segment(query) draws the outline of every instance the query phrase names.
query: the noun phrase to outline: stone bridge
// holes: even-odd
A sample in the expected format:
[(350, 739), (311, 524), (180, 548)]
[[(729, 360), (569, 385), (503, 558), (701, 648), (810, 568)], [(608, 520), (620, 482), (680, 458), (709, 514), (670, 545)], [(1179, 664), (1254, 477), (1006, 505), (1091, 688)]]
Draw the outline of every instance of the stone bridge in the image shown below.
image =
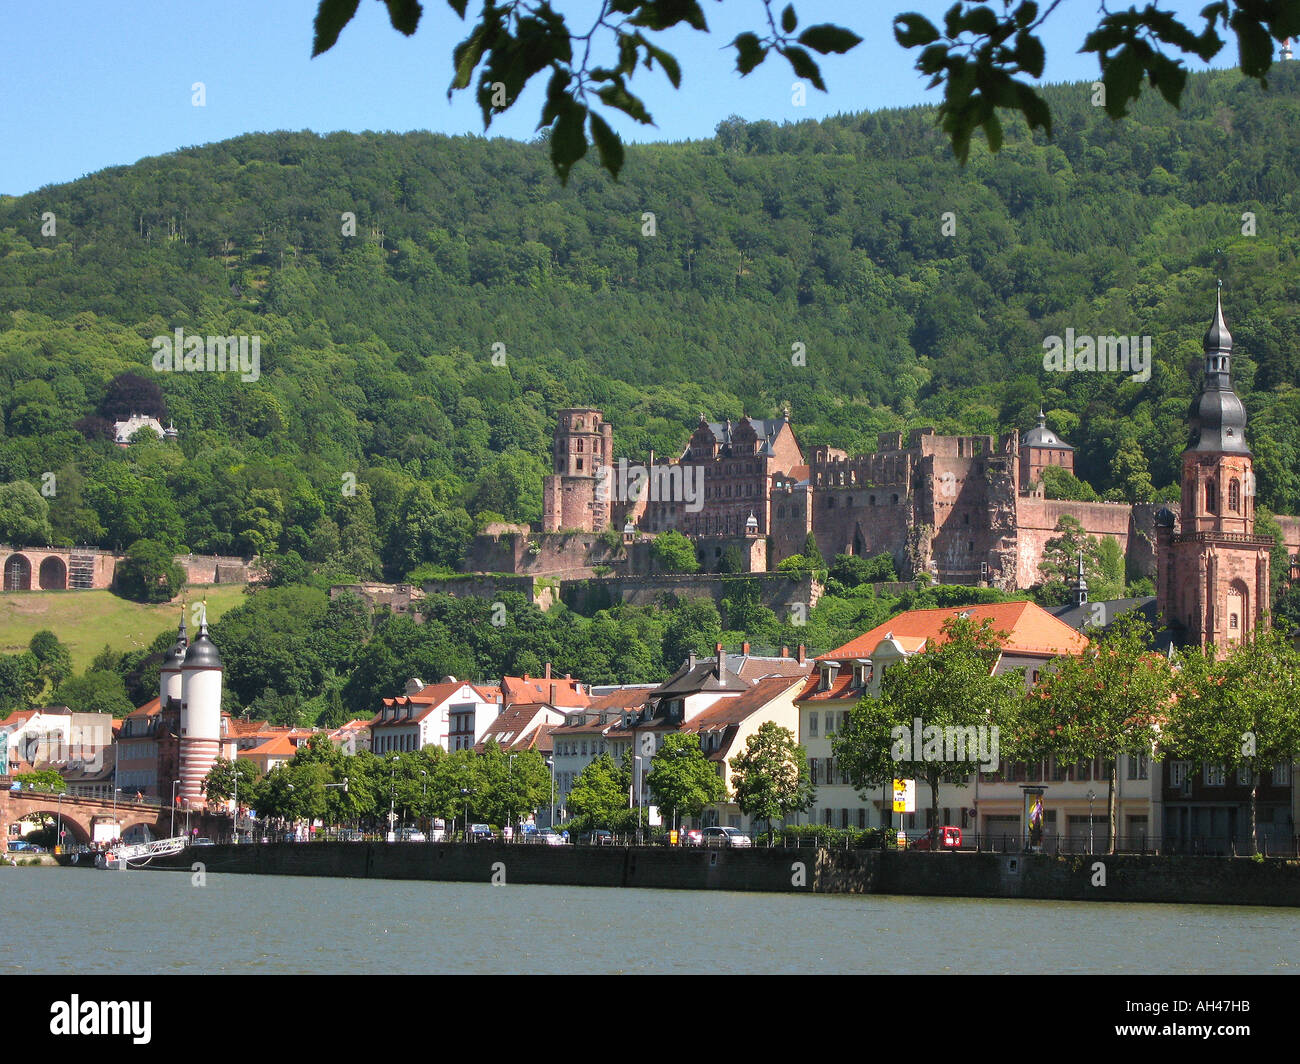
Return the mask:
[[(125, 838), (132, 829), (143, 826), (150, 838), (166, 838), (172, 833), (173, 807), (119, 798), (115, 806), (111, 799), (31, 790), (11, 790), (12, 780), (7, 776), (0, 776), (0, 823), (6, 840), (10, 838), (10, 826), (28, 818), (33, 814), (45, 814), (60, 820), (66, 833), (65, 845), (86, 844), (92, 842), (95, 824), (117, 822), (116, 836)], [(196, 811), (190, 814), (189, 827), (209, 836), (228, 826), (229, 818)], [(186, 810), (181, 806), (175, 809), (177, 832), (184, 831)]]

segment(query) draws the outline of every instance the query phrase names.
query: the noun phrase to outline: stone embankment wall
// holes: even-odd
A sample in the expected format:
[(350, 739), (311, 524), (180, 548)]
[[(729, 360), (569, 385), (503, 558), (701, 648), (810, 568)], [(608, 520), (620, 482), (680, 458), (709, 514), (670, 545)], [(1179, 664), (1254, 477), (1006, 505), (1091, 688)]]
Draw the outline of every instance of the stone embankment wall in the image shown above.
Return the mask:
[(208, 872), (299, 875), (499, 883), (781, 892), (854, 893), (1079, 901), (1300, 906), (1300, 860), (1120, 855), (1058, 857), (975, 853), (911, 853), (793, 849), (710, 850), (655, 847), (552, 847), (497, 843), (462, 844), (311, 843), (206, 847), (155, 861), (152, 866), (188, 870), (199, 860)]

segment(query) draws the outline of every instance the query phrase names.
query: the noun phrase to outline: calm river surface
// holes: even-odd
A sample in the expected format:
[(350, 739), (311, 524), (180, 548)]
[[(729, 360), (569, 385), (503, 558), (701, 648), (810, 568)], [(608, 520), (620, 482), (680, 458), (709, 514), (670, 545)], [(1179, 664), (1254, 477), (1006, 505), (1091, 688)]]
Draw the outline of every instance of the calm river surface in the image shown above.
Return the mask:
[(795, 895), (478, 884), (212, 874), (197, 888), (188, 873), (153, 871), (114, 872), (57, 868), (0, 868), (0, 904), (6, 912), (6, 933), (0, 940), (0, 974), (152, 973), (737, 973), (1300, 973), (1300, 910), (1222, 906), (1149, 905), (837, 895)]

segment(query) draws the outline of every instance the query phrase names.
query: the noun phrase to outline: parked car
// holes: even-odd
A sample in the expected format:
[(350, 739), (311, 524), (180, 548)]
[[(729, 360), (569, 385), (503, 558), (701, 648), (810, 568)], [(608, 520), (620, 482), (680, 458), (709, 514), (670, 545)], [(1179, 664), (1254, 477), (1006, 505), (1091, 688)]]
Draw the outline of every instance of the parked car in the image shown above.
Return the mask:
[(191, 842), (191, 846), (210, 846), (214, 845), (213, 840), (206, 837), (194, 837)]
[(613, 833), (607, 829), (594, 829), (581, 836), (580, 842), (585, 845), (612, 845), (614, 841)]
[(338, 838), (339, 841), (355, 842), (364, 840), (364, 833), (358, 829), (344, 828), (339, 831)]
[(469, 837), (471, 841), (480, 841), (494, 839), (495, 835), (490, 826), (486, 824), (471, 824), (469, 830)]
[(399, 829), (398, 834), (398, 841), (409, 842), (423, 842), (427, 841), (427, 837), (425, 833), (417, 828), (411, 827), (404, 827)]
[(29, 842), (25, 840), (10, 840), (8, 843), (8, 850), (12, 852), (27, 852), (40, 853), (45, 852), (43, 847)]
[(530, 834), (528, 841), (535, 842), (540, 844), (553, 846), (564, 845), (568, 844), (568, 839), (552, 828), (544, 828)]
[(679, 831), (679, 838), (682, 846), (698, 846), (702, 845), (703, 832), (697, 828)]
[(962, 832), (960, 828), (953, 826), (944, 826), (931, 829), (914, 842), (909, 843), (909, 849), (919, 850), (952, 851), (962, 847)]
[(752, 846), (750, 838), (738, 829), (733, 827), (714, 826), (703, 829), (701, 844), (705, 846), (741, 848)]

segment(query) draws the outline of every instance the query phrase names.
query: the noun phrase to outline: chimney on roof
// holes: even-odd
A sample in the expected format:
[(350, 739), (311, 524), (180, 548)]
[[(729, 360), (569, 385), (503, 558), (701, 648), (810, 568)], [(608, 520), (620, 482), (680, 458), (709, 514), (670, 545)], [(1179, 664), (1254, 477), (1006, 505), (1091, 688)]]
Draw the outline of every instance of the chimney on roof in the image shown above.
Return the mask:
[(564, 677), (565, 681), (571, 681), (572, 677), (571, 678), (571, 673), (566, 673)]
[(556, 701), (556, 684), (551, 682), (550, 687), (550, 696), (549, 700), (552, 705), (554, 705)]
[(717, 643), (715, 646), (717, 676), (720, 681), (723, 678), (725, 670), (725, 657), (722, 643)]
[(804, 664), (805, 660), (805, 644), (799, 644), (797, 648), (797, 660), (799, 664)]
[(548, 680), (551, 678), (551, 664), (548, 660), (545, 665), (545, 669), (544, 678)]
[(750, 652), (750, 642), (742, 642), (742, 654), (745, 656), (749, 656)]
[(783, 660), (789, 657), (789, 651), (788, 646), (783, 645), (781, 648), (781, 652), (780, 655)]
[(693, 650), (688, 653), (687, 665), (688, 671), (692, 671), (696, 665), (696, 656)]

